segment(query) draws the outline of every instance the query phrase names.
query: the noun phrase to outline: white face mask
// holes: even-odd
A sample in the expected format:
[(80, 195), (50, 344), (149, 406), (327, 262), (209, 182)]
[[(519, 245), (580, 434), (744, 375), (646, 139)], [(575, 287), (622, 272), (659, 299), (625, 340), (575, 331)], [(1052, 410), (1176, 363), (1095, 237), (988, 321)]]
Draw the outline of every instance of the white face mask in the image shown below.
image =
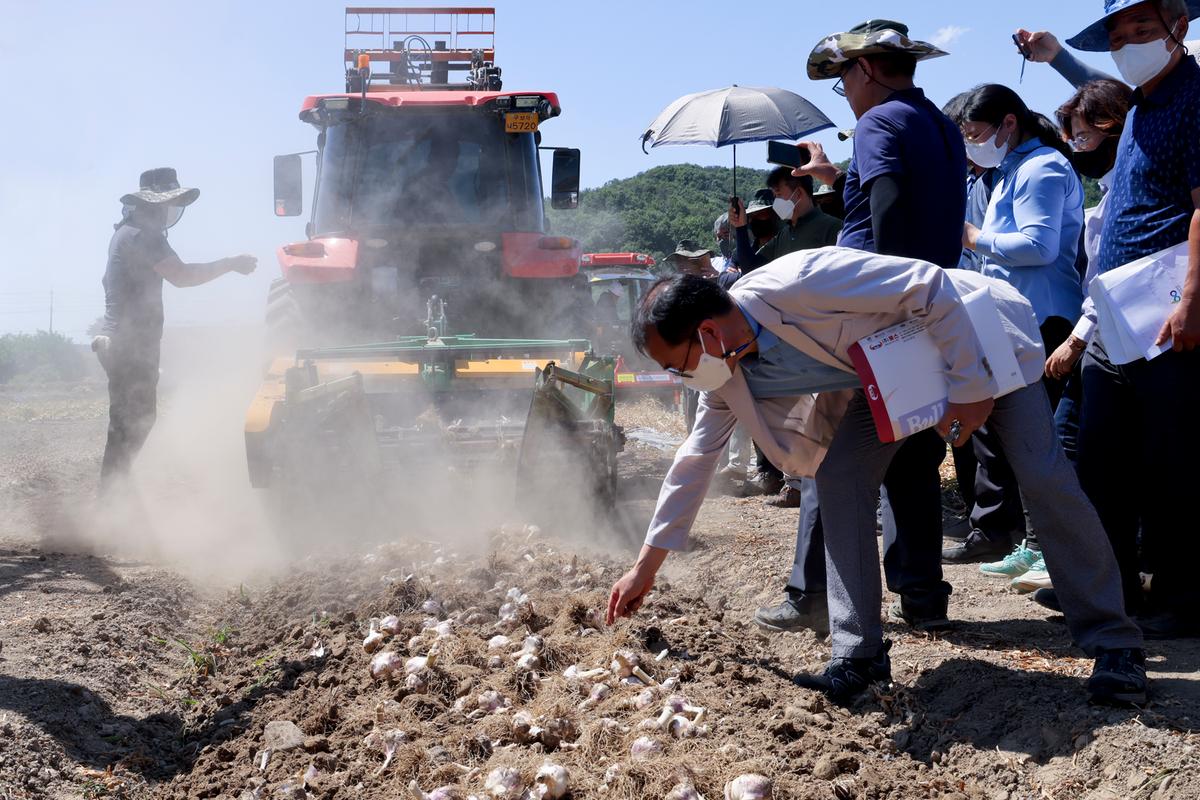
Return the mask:
[[(696, 391), (705, 392), (715, 391), (727, 383), (732, 377), (732, 371), (724, 359), (709, 354), (705, 349), (702, 335), (698, 329), (697, 335), (700, 340), (701, 355), (697, 365), (690, 373), (690, 377), (683, 377), (682, 382), (686, 387)], [(718, 340), (724, 354), (725, 348), (723, 341)]]
[(967, 156), (970, 161), (982, 168), (989, 169), (997, 167), (1001, 164), (1008, 152), (1008, 146), (995, 144), (1000, 132), (998, 128), (996, 133), (990, 138), (982, 142), (964, 141)]
[(798, 190), (794, 190), (789, 198), (780, 198), (778, 197), (773, 200), (772, 207), (780, 219), (784, 221), (790, 221), (795, 209), (795, 204), (793, 198)]
[(1167, 37), (1158, 41), (1137, 44), (1129, 43), (1111, 53), (1118, 70), (1125, 81), (1136, 86), (1141, 86), (1153, 79), (1167, 66), (1178, 44), (1168, 50), (1166, 45), (1171, 39)]

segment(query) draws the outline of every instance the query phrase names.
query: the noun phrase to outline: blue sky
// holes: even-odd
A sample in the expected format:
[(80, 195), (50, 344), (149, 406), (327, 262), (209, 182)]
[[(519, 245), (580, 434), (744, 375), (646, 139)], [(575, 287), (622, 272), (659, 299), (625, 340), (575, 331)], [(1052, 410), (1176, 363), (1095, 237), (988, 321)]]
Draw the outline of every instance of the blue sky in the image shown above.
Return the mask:
[[(168, 326), (259, 322), (269, 279), (278, 275), (274, 247), (303, 237), (303, 221), (275, 219), (271, 207), (271, 156), (312, 148), (315, 133), (295, 117), (305, 94), (342, 90), (343, 3), (266, 1), (41, 3), (7, 1), (0, 36), (0, 80), (9, 114), (0, 136), (4, 165), (0, 186), (0, 215), (9, 231), (0, 272), (0, 333), (46, 328), (50, 291), (56, 294), (55, 328), (77, 338), (103, 310), (102, 273), (120, 195), (135, 188), (141, 169), (174, 165), (185, 185), (199, 186), (203, 194), (169, 238), (184, 260), (202, 261), (247, 251), (259, 258), (259, 271), (247, 278), (231, 274), (204, 288), (165, 290)], [(507, 89), (554, 90), (560, 94), (564, 114), (544, 127), (545, 144), (581, 147), (585, 187), (668, 163), (730, 164), (729, 148), (661, 147), (644, 156), (637, 138), (657, 112), (681, 94), (728, 85), (779, 85), (805, 95), (842, 127), (851, 127), (853, 115), (827, 82), (810, 82), (805, 75), (806, 56), (821, 37), (873, 17), (899, 18), (910, 26), (913, 37), (940, 42), (952, 55), (920, 65), (916, 79), (937, 104), (980, 82), (1004, 82), (1016, 88), (1033, 108), (1049, 113), (1070, 95), (1070, 86), (1045, 65), (1028, 64), (1024, 83), (1017, 85), (1020, 64), (1009, 37), (1017, 27), (1051, 30), (1066, 38), (1100, 15), (1101, 0), (1013, 0), (1000, 4), (928, 0), (820, 3), (636, 2), (618, 0), (596, 3), (497, 0), (497, 50)], [(762, 166), (765, 145), (739, 146), (739, 164)], [(818, 137), (834, 158), (848, 157), (850, 148), (828, 131)], [(1087, 54), (1088, 61), (1113, 72), (1107, 54)]]

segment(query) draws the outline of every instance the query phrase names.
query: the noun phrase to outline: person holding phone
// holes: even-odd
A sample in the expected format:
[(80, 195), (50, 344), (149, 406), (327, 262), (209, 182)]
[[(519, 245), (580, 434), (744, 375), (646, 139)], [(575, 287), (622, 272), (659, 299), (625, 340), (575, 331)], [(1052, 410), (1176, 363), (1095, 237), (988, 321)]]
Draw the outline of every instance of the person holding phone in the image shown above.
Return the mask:
[[(793, 167), (780, 165), (768, 174), (767, 186), (773, 196), (770, 207), (779, 221), (779, 229), (774, 237), (751, 252), (748, 237), (739, 237), (738, 263), (744, 274), (781, 256), (797, 251), (836, 244), (842, 223), (816, 207), (813, 198), (813, 179), (808, 176), (792, 176)], [(748, 223), (747, 213), (738, 200), (738, 207), (730, 209), (730, 221), (736, 230), (744, 230)]]

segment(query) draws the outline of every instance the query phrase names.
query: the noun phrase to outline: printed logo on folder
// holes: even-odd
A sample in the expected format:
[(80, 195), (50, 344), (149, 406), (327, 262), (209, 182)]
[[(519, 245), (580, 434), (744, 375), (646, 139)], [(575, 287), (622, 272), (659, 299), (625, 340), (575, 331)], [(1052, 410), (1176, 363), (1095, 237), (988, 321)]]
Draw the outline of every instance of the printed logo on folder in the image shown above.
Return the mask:
[[(849, 349), (850, 358), (863, 384), (880, 441), (893, 442), (919, 431), (935, 426), (945, 413), (948, 400), (945, 360), (929, 332), (924, 318), (913, 318), (861, 339)], [(1026, 385), (1018, 364), (1011, 340), (1005, 332), (994, 299), (985, 287), (969, 294), (962, 300), (982, 349), (981, 362), (992, 379), (995, 398)]]

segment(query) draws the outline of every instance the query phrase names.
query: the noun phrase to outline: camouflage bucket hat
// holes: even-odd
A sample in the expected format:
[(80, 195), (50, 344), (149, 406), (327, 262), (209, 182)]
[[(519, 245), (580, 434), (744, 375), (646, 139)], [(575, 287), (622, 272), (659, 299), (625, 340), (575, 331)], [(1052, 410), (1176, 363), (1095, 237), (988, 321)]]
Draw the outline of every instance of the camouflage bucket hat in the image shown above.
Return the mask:
[(847, 63), (862, 56), (893, 53), (907, 53), (915, 56), (918, 61), (949, 55), (930, 43), (909, 39), (907, 26), (896, 21), (876, 19), (857, 25), (848, 32), (832, 34), (819, 42), (808, 57), (807, 70), (809, 78), (814, 80), (833, 79), (840, 76)]

